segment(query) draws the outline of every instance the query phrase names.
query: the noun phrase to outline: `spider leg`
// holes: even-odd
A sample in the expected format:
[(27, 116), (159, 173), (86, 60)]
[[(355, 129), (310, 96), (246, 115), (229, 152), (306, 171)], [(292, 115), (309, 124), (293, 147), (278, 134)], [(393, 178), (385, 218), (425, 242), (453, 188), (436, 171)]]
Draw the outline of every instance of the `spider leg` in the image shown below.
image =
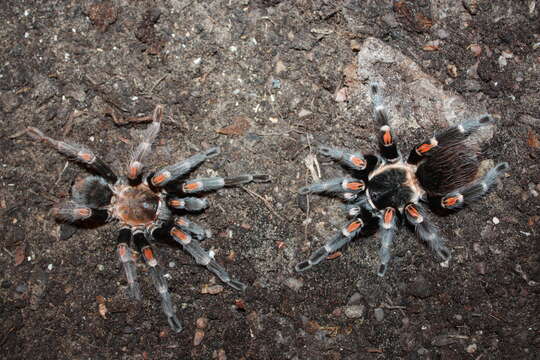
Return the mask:
[(449, 260), (451, 256), (449, 250), (444, 244), (444, 239), (440, 236), (436, 227), (427, 219), (425, 211), (421, 205), (409, 203), (404, 209), (405, 216), (408, 221), (415, 229), (417, 236), (428, 244), (433, 251), (444, 261)]
[(152, 144), (158, 136), (163, 115), (163, 106), (157, 105), (153, 114), (153, 121), (142, 134), (142, 142), (137, 146), (133, 152), (129, 163), (128, 178), (132, 185), (140, 184), (143, 167), (144, 167), (143, 162), (144, 158), (150, 153)]
[(196, 239), (200, 241), (204, 240), (206, 238), (211, 236), (210, 231), (205, 229), (199, 225), (193, 222), (186, 217), (177, 217), (175, 221), (175, 226), (186, 232), (190, 234)]
[(343, 247), (358, 235), (364, 226), (364, 222), (360, 218), (356, 218), (332, 238), (323, 246), (314, 251), (308, 260), (302, 261), (295, 266), (296, 272), (301, 272), (309, 269), (324, 260), (327, 256)]
[(177, 227), (173, 227), (169, 232), (175, 241), (182, 245), (184, 249), (192, 256), (194, 257), (197, 263), (204, 266), (220, 278), (225, 283), (236, 290), (243, 291), (248, 287), (238, 280), (232, 279), (226, 270), (214, 260), (212, 253), (203, 249), (198, 241), (186, 232)]
[(132, 236), (132, 232), (130, 228), (125, 227), (120, 230), (118, 238), (117, 252), (120, 260), (122, 264), (126, 277), (129, 288), (129, 293), (131, 297), (137, 300), (141, 300), (141, 294), (139, 284), (137, 280), (137, 272), (132, 250), (129, 245), (131, 242)]
[(398, 150), (396, 145), (394, 136), (389, 123), (389, 118), (384, 103), (381, 89), (377, 83), (374, 82), (370, 84), (370, 93), (373, 109), (373, 115), (380, 129), (378, 137), (379, 137), (379, 145), (381, 154), (384, 159), (391, 163), (397, 162), (401, 159), (401, 155)]
[(161, 297), (162, 309), (166, 316), (170, 326), (173, 331), (178, 332), (182, 331), (182, 326), (176, 315), (166, 281), (161, 268), (155, 255), (155, 252), (143, 232), (139, 230), (134, 232), (133, 236), (133, 240), (138, 250), (141, 252), (145, 262), (149, 267), (150, 274), (155, 287)]
[(109, 214), (107, 210), (103, 209), (92, 209), (86, 205), (75, 203), (77, 202), (69, 201), (54, 206), (51, 211), (54, 216), (58, 221), (70, 223), (83, 222), (88, 222), (105, 223), (109, 218)]
[(104, 207), (110, 204), (110, 200), (112, 196), (112, 192), (106, 180), (101, 177), (95, 176), (90, 176), (77, 180), (76, 180), (72, 188), (72, 198), (75, 203), (84, 204), (91, 208), (99, 208)]
[(150, 180), (152, 185), (158, 187), (163, 187), (189, 173), (192, 171), (203, 162), (208, 159), (218, 155), (220, 152), (220, 147), (215, 147), (194, 155), (180, 162), (163, 168), (155, 173)]
[(203, 210), (208, 207), (208, 202), (205, 198), (189, 197), (170, 197), (167, 201), (168, 205), (174, 209), (185, 210), (191, 212), (198, 212)]
[(299, 190), (299, 194), (303, 195), (316, 193), (333, 195), (332, 194), (341, 194), (346, 201), (354, 201), (358, 196), (361, 193), (365, 190), (365, 185), (364, 181), (346, 177), (341, 178), (335, 178), (322, 182), (309, 185), (304, 187)]
[(456, 209), (473, 202), (477, 200), (489, 192), (495, 183), (497, 178), (503, 174), (510, 168), (507, 162), (497, 164), (494, 168), (489, 170), (483, 178), (476, 182), (463, 187), (444, 196), (441, 200), (441, 207), (449, 209)]
[(223, 177), (201, 178), (195, 179), (184, 182), (181, 186), (182, 193), (187, 194), (191, 194), (216, 190), (226, 187), (236, 186), (253, 182), (265, 182), (269, 181), (269, 175), (254, 175), (246, 174), (248, 175), (243, 175), (221, 178)]
[(117, 180), (117, 177), (107, 164), (106, 164), (99, 158), (94, 155), (93, 151), (82, 145), (74, 143), (69, 143), (56, 140), (46, 136), (43, 132), (36, 128), (28, 126), (27, 131), (33, 138), (43, 142), (54, 148), (58, 151), (72, 160), (80, 163), (90, 171), (104, 178), (110, 183), (114, 184)]
[(468, 138), (469, 136), (482, 127), (490, 125), (494, 123), (494, 121), (492, 117), (488, 115), (483, 115), (476, 119), (469, 120), (457, 125), (449, 127), (436, 135), (432, 138), (415, 146), (411, 151), (407, 161), (410, 164), (417, 164), (423, 159), (431, 155), (432, 149), (439, 148), (450, 146), (454, 144), (462, 142)]
[(380, 263), (378, 271), (379, 276), (384, 276), (388, 266), (391, 257), (391, 253), (390, 249), (394, 240), (397, 228), (397, 222), (396, 209), (388, 207), (383, 212), (380, 222), (381, 246), (379, 252)]
[(357, 152), (353, 153), (335, 148), (325, 146), (321, 146), (318, 150), (322, 155), (329, 157), (344, 166), (353, 170), (362, 171), (366, 169), (367, 163), (366, 159), (361, 153)]

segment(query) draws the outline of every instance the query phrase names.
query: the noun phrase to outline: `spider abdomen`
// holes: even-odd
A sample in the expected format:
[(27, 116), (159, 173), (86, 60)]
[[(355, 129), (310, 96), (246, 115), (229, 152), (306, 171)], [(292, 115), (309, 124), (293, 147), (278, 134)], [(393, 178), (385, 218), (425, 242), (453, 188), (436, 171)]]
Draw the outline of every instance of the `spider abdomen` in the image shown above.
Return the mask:
[(145, 184), (141, 184), (136, 186), (120, 185), (112, 202), (114, 209), (114, 213), (119, 220), (131, 226), (137, 226), (146, 225), (152, 222), (156, 219), (160, 200), (159, 195), (155, 193)]

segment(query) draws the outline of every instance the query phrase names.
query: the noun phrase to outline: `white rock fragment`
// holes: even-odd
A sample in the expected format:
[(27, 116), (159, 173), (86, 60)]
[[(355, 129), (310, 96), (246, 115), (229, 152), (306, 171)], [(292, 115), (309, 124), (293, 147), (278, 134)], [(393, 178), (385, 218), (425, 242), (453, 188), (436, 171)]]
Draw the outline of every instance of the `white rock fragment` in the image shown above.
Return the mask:
[(492, 222), (496, 225), (500, 223), (500, 221), (497, 217), (493, 217)]
[[(349, 95), (354, 101), (356, 110), (349, 115), (351, 119), (364, 118), (371, 118), (371, 102), (369, 94), (369, 82), (374, 81), (379, 82), (385, 95), (384, 99), (394, 129), (405, 132), (415, 128), (434, 129), (443, 128), (486, 113), (486, 108), (476, 102), (469, 104), (458, 94), (444, 89), (444, 84), (423, 71), (419, 64), (393, 47), (375, 38), (366, 38), (359, 49), (357, 60), (358, 87), (354, 89), (355, 93), (351, 95), (351, 87)], [(478, 133), (478, 141), (483, 142), (491, 139), (494, 133), (493, 125), (482, 129)], [(425, 130), (427, 135), (431, 131)]]

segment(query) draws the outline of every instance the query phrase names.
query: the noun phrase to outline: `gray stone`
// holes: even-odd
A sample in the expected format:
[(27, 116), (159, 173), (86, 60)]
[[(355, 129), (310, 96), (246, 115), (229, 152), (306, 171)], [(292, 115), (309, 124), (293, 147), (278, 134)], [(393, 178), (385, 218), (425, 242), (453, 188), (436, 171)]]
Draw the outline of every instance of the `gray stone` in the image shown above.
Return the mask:
[(376, 308), (374, 311), (374, 315), (376, 320), (380, 322), (381, 321), (384, 319), (384, 310), (381, 308)]
[(303, 280), (290, 277), (292, 278), (287, 278), (285, 281), (285, 285), (291, 289), (297, 291), (304, 285)]
[[(350, 115), (359, 118), (370, 118), (371, 108), (371, 102), (368, 89), (369, 82), (376, 81), (380, 83), (385, 95), (385, 100), (391, 120), (392, 128), (405, 133), (411, 129), (420, 128), (443, 128), (486, 113), (485, 108), (478, 103), (469, 104), (458, 94), (444, 89), (444, 85), (436, 79), (424, 72), (417, 63), (394, 48), (375, 38), (367, 38), (363, 43), (357, 57), (359, 84), (357, 94), (351, 94), (352, 102), (356, 104), (359, 113)], [(481, 142), (489, 140), (494, 134), (493, 125), (480, 130), (477, 138)]]
[(365, 306), (363, 305), (349, 305), (345, 307), (344, 306), (344, 311), (345, 315), (349, 318), (362, 318), (364, 314)]

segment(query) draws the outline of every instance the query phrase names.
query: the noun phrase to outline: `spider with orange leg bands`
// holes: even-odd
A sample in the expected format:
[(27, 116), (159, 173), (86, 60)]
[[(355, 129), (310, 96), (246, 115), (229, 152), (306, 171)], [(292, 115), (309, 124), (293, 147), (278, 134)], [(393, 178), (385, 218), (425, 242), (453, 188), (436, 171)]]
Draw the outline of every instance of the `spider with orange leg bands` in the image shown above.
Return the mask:
[(427, 203), (440, 209), (453, 210), (475, 201), (490, 191), (499, 176), (509, 169), (508, 163), (500, 163), (490, 170), (480, 179), (477, 175), (479, 164), (476, 148), (469, 144), (468, 138), (480, 128), (492, 124), (494, 119), (487, 115), (452, 126), (438, 133), (432, 138), (415, 146), (405, 161), (396, 145), (396, 140), (391, 129), (379, 85), (371, 82), (370, 89), (374, 117), (379, 128), (379, 146), (380, 154), (362, 154), (323, 146), (318, 149), (320, 153), (338, 162), (351, 173), (351, 177), (336, 178), (304, 187), (299, 191), (301, 195), (317, 193), (331, 195), (338, 195), (348, 203), (346, 209), (353, 221), (305, 260), (296, 265), (296, 270), (300, 272), (308, 269), (319, 263), (359, 235), (367, 235), (374, 227), (379, 229), (381, 245), (379, 253), (380, 263), (377, 272), (379, 276), (385, 276), (391, 256), (391, 247), (397, 230), (403, 218), (413, 227), (418, 237), (423, 241), (444, 261), (450, 260), (451, 255), (437, 229), (428, 218), (422, 202)]
[(201, 197), (194, 196), (226, 187), (256, 182), (269, 182), (269, 175), (243, 175), (231, 177), (202, 178), (189, 180), (185, 177), (206, 160), (220, 154), (220, 149), (216, 147), (194, 155), (178, 163), (166, 167), (153, 173), (144, 173), (144, 159), (151, 151), (151, 146), (157, 137), (160, 129), (163, 112), (162, 106), (158, 105), (153, 113), (153, 120), (143, 134), (142, 141), (132, 153), (126, 178), (117, 176), (110, 167), (101, 160), (89, 149), (82, 145), (55, 140), (47, 136), (40, 130), (30, 127), (27, 131), (33, 138), (49, 145), (72, 160), (78, 162), (94, 175), (76, 181), (72, 189), (72, 199), (54, 207), (52, 212), (59, 221), (78, 224), (94, 223), (100, 224), (115, 220), (121, 225), (117, 242), (117, 253), (126, 275), (130, 296), (138, 300), (141, 296), (137, 275), (134, 253), (134, 249), (141, 254), (148, 267), (152, 281), (161, 298), (162, 308), (172, 329), (177, 332), (183, 329), (177, 317), (163, 272), (160, 266), (152, 242), (169, 239), (178, 243), (195, 259), (197, 263), (206, 267), (228, 285), (237, 290), (244, 291), (246, 285), (232, 278), (222, 266), (214, 260), (213, 253), (202, 248), (200, 242), (209, 236), (209, 231), (180, 215), (191, 212), (200, 212), (209, 206), (207, 200)]

